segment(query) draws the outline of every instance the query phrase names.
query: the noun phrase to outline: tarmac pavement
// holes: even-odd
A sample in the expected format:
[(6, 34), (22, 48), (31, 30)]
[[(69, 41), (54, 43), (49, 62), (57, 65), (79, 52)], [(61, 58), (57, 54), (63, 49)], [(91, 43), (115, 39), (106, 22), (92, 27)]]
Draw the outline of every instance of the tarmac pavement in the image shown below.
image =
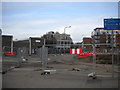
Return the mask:
[[(98, 79), (93, 79), (89, 77), (88, 78), (88, 74), (93, 70), (90, 71), (91, 67), (91, 63), (90, 65), (89, 62), (87, 66), (84, 65), (82, 61), (81, 63), (81, 67), (78, 66), (80, 66), (80, 62), (72, 65), (70, 61), (63, 63), (62, 60), (58, 60), (60, 61), (58, 62), (55, 57), (51, 57), (51, 64), (49, 60), (49, 62), (48, 66), (52, 68), (46, 68), (49, 69), (55, 69), (57, 73), (45, 75), (41, 75), (42, 71), (41, 70), (40, 62), (33, 60), (29, 60), (28, 63), (22, 63), (22, 66), (19, 68), (15, 68), (9, 71), (5, 74), (2, 75), (2, 88), (118, 88), (118, 77), (117, 73), (115, 73), (115, 77), (113, 78), (110, 76), (112, 75), (111, 72), (108, 72), (100, 74), (102, 72), (99, 72), (99, 74), (97, 78)], [(74, 67), (80, 68), (80, 70), (78, 71), (73, 70)], [(68, 55), (67, 58), (69, 57)], [(59, 55), (58, 57), (60, 57)], [(54, 61), (55, 59), (56, 61)], [(87, 67), (87, 69), (85, 68)], [(99, 67), (98, 70), (99, 71)]]

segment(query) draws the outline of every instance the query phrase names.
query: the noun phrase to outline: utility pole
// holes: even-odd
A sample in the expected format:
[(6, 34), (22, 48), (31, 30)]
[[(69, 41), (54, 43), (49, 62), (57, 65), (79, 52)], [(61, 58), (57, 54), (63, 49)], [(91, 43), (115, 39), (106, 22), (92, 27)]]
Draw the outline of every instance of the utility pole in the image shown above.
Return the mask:
[(63, 43), (64, 47), (64, 55), (65, 53), (65, 42), (66, 38), (65, 40), (65, 34), (66, 28), (71, 28), (71, 26), (68, 26), (64, 28), (64, 42), (63, 40), (64, 44)]

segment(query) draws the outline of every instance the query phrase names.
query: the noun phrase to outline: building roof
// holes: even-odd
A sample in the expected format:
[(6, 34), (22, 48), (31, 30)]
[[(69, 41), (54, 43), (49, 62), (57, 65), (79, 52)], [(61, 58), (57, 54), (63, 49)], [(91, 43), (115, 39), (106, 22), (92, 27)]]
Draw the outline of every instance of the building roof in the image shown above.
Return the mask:
[(102, 27), (98, 27), (93, 30), (100, 30), (105, 28)]
[(83, 39), (93, 39), (90, 37), (83, 37)]
[(1, 35), (4, 36), (9, 37), (13, 37), (13, 35)]

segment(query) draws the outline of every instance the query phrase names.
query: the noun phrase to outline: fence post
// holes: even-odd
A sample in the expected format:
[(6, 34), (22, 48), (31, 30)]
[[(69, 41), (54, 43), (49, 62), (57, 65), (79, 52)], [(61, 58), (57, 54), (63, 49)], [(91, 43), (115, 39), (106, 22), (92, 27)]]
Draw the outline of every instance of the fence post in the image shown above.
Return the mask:
[(17, 51), (18, 55), (18, 62), (17, 67), (20, 67), (22, 62), (22, 57), (23, 59), (24, 52), (23, 48), (18, 48), (18, 53)]
[(91, 46), (93, 46), (93, 72), (95, 72), (96, 71), (95, 67), (96, 69), (96, 51), (95, 44)]
[(113, 37), (114, 39), (113, 33), (113, 29), (112, 31), (112, 76), (114, 79), (114, 44)]
[(47, 62), (48, 58), (47, 59), (48, 55), (48, 49), (49, 48), (45, 47), (45, 38), (44, 40), (44, 44), (40, 49), (40, 58), (42, 61), (42, 68), (44, 68), (44, 70), (47, 66)]

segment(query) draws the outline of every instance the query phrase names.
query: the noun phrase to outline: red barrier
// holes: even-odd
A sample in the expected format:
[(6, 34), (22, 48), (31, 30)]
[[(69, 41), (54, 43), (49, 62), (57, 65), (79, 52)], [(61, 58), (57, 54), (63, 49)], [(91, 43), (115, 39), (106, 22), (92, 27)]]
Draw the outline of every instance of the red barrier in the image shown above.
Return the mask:
[(92, 52), (90, 51), (82, 52), (82, 49), (70, 49), (70, 54), (78, 54), (78, 57), (84, 57), (93, 56), (98, 53), (100, 52), (96, 51)]
[(73, 49), (70, 49), (70, 54), (74, 53), (73, 52)]
[(78, 57), (84, 57), (93, 56), (98, 53), (100, 52), (97, 51), (93, 52), (87, 51), (86, 52), (79, 54)]
[(82, 49), (70, 49), (70, 54), (81, 54), (82, 53)]
[(7, 51), (9, 52), (5, 52), (5, 56), (15, 56), (16, 54), (16, 52), (11, 52)]

